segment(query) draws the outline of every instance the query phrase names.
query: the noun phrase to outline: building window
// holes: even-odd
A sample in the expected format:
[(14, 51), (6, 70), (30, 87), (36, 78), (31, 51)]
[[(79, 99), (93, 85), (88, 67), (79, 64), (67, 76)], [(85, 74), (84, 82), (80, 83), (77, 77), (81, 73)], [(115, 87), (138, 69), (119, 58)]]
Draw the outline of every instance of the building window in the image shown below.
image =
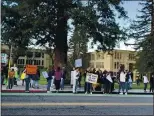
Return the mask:
[(101, 59), (101, 54), (99, 53), (96, 54), (96, 58), (97, 60)]
[(25, 63), (24, 59), (18, 59), (17, 63), (20, 65), (24, 65)]
[(42, 67), (44, 65), (44, 61), (42, 59)]
[(32, 65), (33, 64), (33, 60), (29, 59), (31, 60), (26, 60), (26, 64), (28, 64)]
[(33, 52), (27, 52), (27, 56), (28, 58), (32, 58), (33, 56)]
[(116, 58), (117, 54), (115, 51), (114, 58), (117, 59), (117, 56)]
[(114, 62), (114, 69), (119, 69), (120, 65), (120, 63), (118, 62)]
[(44, 53), (42, 53), (42, 58), (44, 58)]
[(40, 63), (41, 65), (40, 60), (34, 60), (34, 65), (40, 65)]
[(129, 60), (135, 60), (135, 58), (134, 54), (129, 54)]

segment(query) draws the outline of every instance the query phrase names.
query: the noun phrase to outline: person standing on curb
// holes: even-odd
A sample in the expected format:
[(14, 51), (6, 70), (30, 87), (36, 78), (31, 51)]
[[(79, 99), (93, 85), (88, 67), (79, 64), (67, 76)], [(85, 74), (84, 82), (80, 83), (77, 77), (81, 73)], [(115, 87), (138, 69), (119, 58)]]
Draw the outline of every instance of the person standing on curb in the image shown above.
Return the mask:
[(9, 89), (12, 89), (14, 83), (15, 73), (14, 69), (11, 69), (11, 71), (9, 71), (9, 80), (8, 85)]
[(54, 67), (50, 68), (48, 70), (48, 75), (49, 77), (47, 79), (47, 93), (50, 93), (52, 91), (50, 89), (52, 82), (55, 71), (54, 72)]
[(61, 84), (60, 84), (61, 86), (61, 90), (64, 90), (64, 82), (66, 78), (66, 72), (65, 67), (62, 68), (62, 73)]
[(125, 95), (127, 95), (129, 88), (130, 84), (129, 80), (130, 76), (129, 72), (126, 70), (126, 76), (125, 87), (126, 91)]
[(60, 67), (57, 67), (57, 70), (55, 72), (55, 83), (57, 94), (59, 91), (60, 87), (60, 83), (62, 75), (62, 71), (61, 71)]
[(77, 93), (78, 80), (78, 79), (80, 75), (79, 68), (76, 68), (75, 72), (74, 70), (74, 74), (73, 87), (73, 92), (74, 94)]
[(120, 91), (122, 88), (122, 92), (118, 93), (120, 94), (124, 94), (125, 88), (126, 77), (126, 73), (122, 70), (121, 72), (120, 70)]
[(148, 92), (146, 90), (149, 82), (148, 79), (147, 74), (144, 74), (143, 78), (144, 86), (144, 92)]
[(154, 93), (154, 73), (152, 73), (150, 77), (150, 92)]

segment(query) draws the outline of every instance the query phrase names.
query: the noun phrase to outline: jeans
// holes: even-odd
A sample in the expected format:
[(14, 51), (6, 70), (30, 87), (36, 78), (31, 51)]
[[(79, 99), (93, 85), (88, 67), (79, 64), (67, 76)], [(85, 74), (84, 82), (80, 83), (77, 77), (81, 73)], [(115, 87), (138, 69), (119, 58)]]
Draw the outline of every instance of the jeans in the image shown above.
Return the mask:
[(51, 80), (47, 80), (47, 91), (50, 91), (51, 84), (52, 78)]
[(38, 80), (33, 80), (32, 85), (32, 87), (39, 87)]
[(9, 89), (12, 89), (14, 80), (14, 78), (10, 78), (8, 84)]
[(51, 87), (52, 89), (53, 85), (55, 82), (54, 83), (55, 79), (53, 75), (51, 81)]
[(126, 92), (127, 94), (130, 86), (130, 82), (125, 82), (125, 86)]
[(145, 92), (147, 88), (147, 84), (149, 83), (144, 83), (144, 90)]
[(18, 79), (14, 78), (14, 85), (17, 85), (17, 80)]
[(25, 84), (26, 82), (25, 87), (25, 91), (29, 91), (30, 83), (30, 76), (27, 76), (25, 79)]
[(125, 82), (120, 82), (120, 86), (119, 90), (121, 91), (121, 88), (123, 93), (124, 93), (125, 87)]
[(64, 80), (65, 79), (61, 78), (61, 84), (60, 82), (61, 89), (64, 89)]
[(62, 80), (55, 80), (56, 90), (59, 90), (60, 88), (60, 81)]
[(73, 93), (76, 93), (77, 91), (78, 80), (76, 78), (73, 83)]
[(87, 82), (86, 83), (86, 92), (90, 92), (88, 93), (92, 92), (92, 84)]

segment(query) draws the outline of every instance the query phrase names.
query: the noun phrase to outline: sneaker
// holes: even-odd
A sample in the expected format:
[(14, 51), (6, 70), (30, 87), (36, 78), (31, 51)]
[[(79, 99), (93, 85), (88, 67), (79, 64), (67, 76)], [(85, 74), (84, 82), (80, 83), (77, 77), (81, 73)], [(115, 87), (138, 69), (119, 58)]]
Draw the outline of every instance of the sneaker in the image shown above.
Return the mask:
[(87, 92), (84, 93), (87, 94)]
[(31, 91), (25, 91), (25, 93), (29, 93)]
[(93, 92), (89, 93), (92, 94), (92, 93)]
[(49, 91), (47, 91), (47, 93), (52, 93)]
[(127, 92), (124, 94), (127, 95)]
[(118, 93), (121, 95), (123, 95), (123, 93)]

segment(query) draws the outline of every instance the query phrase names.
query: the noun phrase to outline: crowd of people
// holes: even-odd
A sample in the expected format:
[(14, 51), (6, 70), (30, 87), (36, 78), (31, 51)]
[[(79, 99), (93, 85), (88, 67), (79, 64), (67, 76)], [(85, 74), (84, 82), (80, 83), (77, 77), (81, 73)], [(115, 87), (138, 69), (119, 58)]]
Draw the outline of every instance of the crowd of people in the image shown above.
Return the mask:
[[(125, 94), (127, 95), (129, 89), (132, 89), (132, 72), (123, 69), (122, 71), (121, 68), (117, 74), (116, 74), (111, 71), (105, 71), (107, 70), (101, 71), (100, 69), (90, 68), (84, 71), (79, 68), (73, 68), (73, 69), (75, 72), (75, 76), (73, 82), (73, 86), (72, 91), (73, 93), (77, 93), (77, 88), (79, 87), (80, 89), (81, 85), (81, 80), (83, 80), (82, 78), (84, 78), (84, 89), (85, 94), (92, 94), (93, 91), (101, 91), (105, 94), (111, 94), (114, 90), (115, 86), (114, 88), (115, 83), (118, 83), (119, 85), (119, 94)], [(55, 67), (51, 67), (47, 70), (48, 76), (48, 78), (46, 78), (47, 82), (47, 92), (49, 93), (53, 91), (51, 89), (55, 87), (57, 93), (60, 89), (63, 90), (64, 88), (64, 83), (67, 76), (66, 74), (67, 72), (65, 68), (63, 67), (64, 68), (57, 67), (56, 71), (54, 68)], [(41, 74), (39, 69), (37, 69), (37, 73), (34, 75), (26, 75), (26, 78), (22, 80), (22, 85), (23, 87), (25, 82), (25, 91), (28, 92), (29, 92), (29, 86), (33, 88), (39, 89), (39, 85), (38, 83), (40, 79)], [(11, 88), (15, 85), (18, 86), (17, 84), (17, 80), (19, 76), (19, 75), (18, 71), (13, 68), (8, 71), (4, 70), (2, 71), (1, 76), (2, 77), (1, 81), (2, 85), (4, 81), (4, 75), (7, 75), (8, 72), (8, 89), (13, 89)], [(146, 93), (148, 83), (150, 83), (150, 92), (154, 92), (154, 73), (151, 73), (150, 80), (148, 80), (147, 74), (143, 75), (144, 90)], [(93, 84), (86, 81), (87, 73), (91, 73), (97, 75), (98, 75), (97, 83)], [(25, 69), (21, 73), (26, 72), (26, 68), (24, 67)], [(139, 82), (136, 83), (139, 84)]]

